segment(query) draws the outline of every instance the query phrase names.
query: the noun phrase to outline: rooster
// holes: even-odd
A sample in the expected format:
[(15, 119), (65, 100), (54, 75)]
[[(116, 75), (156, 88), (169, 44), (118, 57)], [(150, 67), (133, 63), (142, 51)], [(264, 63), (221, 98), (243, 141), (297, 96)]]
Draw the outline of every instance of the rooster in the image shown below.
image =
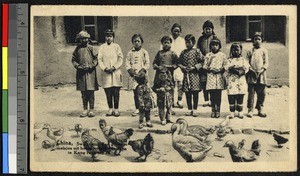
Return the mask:
[(82, 132), (81, 137), (84, 149), (85, 148), (87, 152), (87, 153), (91, 155), (93, 161), (95, 161), (95, 155), (98, 154), (102, 154), (109, 151), (109, 149), (108, 145), (95, 138), (89, 134), (89, 129), (86, 129)]
[(274, 139), (277, 143), (278, 144), (278, 148), (282, 148), (284, 146), (281, 144), (285, 144), (288, 140), (288, 139), (275, 133), (273, 135)]
[(132, 148), (133, 150), (139, 154), (139, 157), (135, 158), (135, 160), (137, 160), (142, 157), (145, 156), (144, 160), (142, 161), (146, 161), (147, 158), (149, 154), (153, 151), (154, 143), (153, 137), (152, 137), (150, 133), (148, 133), (144, 139), (140, 139), (133, 141), (129, 141), (128, 143)]
[(251, 147), (251, 151), (252, 151), (258, 156), (259, 156), (261, 149), (260, 150), (261, 146), (261, 143), (260, 145), (259, 140), (255, 140), (255, 142), (254, 140)]
[(127, 144), (128, 139), (133, 135), (133, 129), (131, 128), (125, 130), (124, 132), (118, 133), (114, 131), (113, 127), (110, 127), (110, 129), (108, 133), (108, 140), (112, 145), (116, 147), (114, 154), (116, 155), (120, 155), (121, 151), (127, 149), (124, 149), (124, 146), (128, 145)]
[[(108, 143), (108, 146), (111, 147), (110, 142), (108, 136), (109, 138), (109, 134), (111, 127), (112, 126), (107, 126), (107, 124), (105, 120), (104, 119), (100, 119), (99, 122), (99, 126), (102, 132)], [(120, 129), (114, 128), (114, 132), (117, 133), (122, 133), (122, 131)]]

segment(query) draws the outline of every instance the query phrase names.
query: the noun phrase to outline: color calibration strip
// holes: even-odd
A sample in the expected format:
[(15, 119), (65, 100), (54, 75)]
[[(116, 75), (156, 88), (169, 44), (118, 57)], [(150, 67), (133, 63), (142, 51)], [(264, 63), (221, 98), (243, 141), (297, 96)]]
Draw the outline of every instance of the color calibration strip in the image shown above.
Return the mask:
[(2, 171), (5, 175), (5, 173), (9, 173), (8, 152), (8, 29), (9, 5), (7, 4), (2, 4), (2, 147), (3, 151), (2, 156)]
[(11, 173), (9, 174), (19, 173), (26, 174), (27, 170), (28, 126), (28, 79), (28, 4), (11, 4), (3, 3), (2, 6), (2, 82), (2, 146), (3, 150), (2, 165), (2, 173), (6, 174)]

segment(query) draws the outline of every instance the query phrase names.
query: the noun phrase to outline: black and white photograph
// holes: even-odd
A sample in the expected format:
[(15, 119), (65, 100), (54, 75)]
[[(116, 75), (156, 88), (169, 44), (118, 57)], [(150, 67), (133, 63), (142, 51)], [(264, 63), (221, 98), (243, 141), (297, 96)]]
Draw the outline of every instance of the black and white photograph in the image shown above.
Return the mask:
[(32, 171), (91, 172), (194, 172), (295, 171), (297, 163), (297, 95), (296, 90), (297, 78), (296, 7), (292, 6), (122, 6), (99, 6), (35, 5), (31, 7), (30, 80), (30, 166)]

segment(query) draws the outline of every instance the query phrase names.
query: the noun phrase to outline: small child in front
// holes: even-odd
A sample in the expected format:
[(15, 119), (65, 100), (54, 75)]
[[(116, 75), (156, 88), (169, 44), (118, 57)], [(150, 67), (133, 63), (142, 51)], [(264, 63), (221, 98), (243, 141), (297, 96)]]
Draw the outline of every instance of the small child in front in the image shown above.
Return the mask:
[[(81, 91), (83, 107), (83, 111), (80, 115), (80, 117), (87, 117), (85, 116), (93, 117), (95, 116), (94, 111), (94, 104), (95, 98), (94, 91), (99, 90), (98, 85), (96, 71), (96, 67), (98, 64), (97, 54), (94, 51), (93, 46), (89, 45), (88, 43), (90, 36), (86, 31), (82, 31), (77, 34), (77, 35), (76, 39), (80, 41), (80, 43), (75, 49), (72, 56), (72, 61), (73, 65), (76, 69), (76, 86), (77, 90)], [(88, 103), (89, 105), (89, 112), (88, 109)]]
[(146, 75), (147, 73), (146, 69), (142, 68), (134, 77), (138, 84), (138, 85), (136, 88), (137, 95), (139, 106), (139, 127), (141, 130), (144, 126), (143, 122), (145, 117), (146, 121), (146, 126), (151, 128), (153, 126), (150, 121), (150, 116), (151, 108), (152, 110), (154, 105), (153, 100), (152, 92), (151, 90), (147, 83), (148, 82), (147, 79)]
[(247, 91), (247, 84), (245, 76), (249, 69), (249, 64), (246, 59), (242, 57), (242, 44), (237, 42), (236, 42), (231, 45), (230, 52), (230, 56), (225, 66), (224, 65), (227, 75), (226, 74), (227, 82), (227, 89), (229, 105), (230, 113), (229, 118), (234, 118), (234, 115), (235, 111), (238, 111), (238, 117), (242, 119), (244, 117), (243, 114), (243, 98)]
[(224, 66), (226, 62), (226, 55), (220, 51), (221, 47), (221, 42), (215, 35), (210, 42), (210, 46), (211, 52), (209, 52), (206, 56), (206, 58), (203, 67), (207, 72), (207, 79), (206, 90), (208, 90), (210, 94), (211, 106), (212, 110), (211, 117), (214, 118), (219, 118), (220, 116), (220, 109), (221, 105), (222, 91), (224, 88), (224, 79), (223, 74), (225, 70), (224, 71)]
[(170, 121), (172, 113), (171, 112), (173, 103), (172, 100), (172, 92), (174, 89), (174, 82), (172, 81), (172, 77), (170, 71), (165, 67), (163, 67), (158, 70), (157, 71), (157, 76), (153, 86), (152, 89), (157, 95), (157, 103), (159, 114), (159, 115), (161, 122), (162, 125), (166, 125), (166, 123), (173, 123), (171, 120)]
[(258, 116), (262, 117), (266, 117), (267, 115), (263, 110), (264, 103), (266, 94), (265, 89), (267, 82), (267, 76), (266, 71), (268, 67), (269, 63), (268, 58), (268, 52), (265, 48), (261, 46), (261, 44), (263, 40), (261, 32), (255, 32), (255, 33), (252, 38), (253, 46), (253, 48), (248, 51), (246, 57), (247, 60), (250, 65), (250, 68), (248, 74), (246, 75), (247, 79), (248, 87), (248, 100), (247, 104), (248, 112), (247, 116), (251, 118), (253, 114), (254, 94), (257, 93), (257, 98), (256, 107), (255, 107), (258, 111)]

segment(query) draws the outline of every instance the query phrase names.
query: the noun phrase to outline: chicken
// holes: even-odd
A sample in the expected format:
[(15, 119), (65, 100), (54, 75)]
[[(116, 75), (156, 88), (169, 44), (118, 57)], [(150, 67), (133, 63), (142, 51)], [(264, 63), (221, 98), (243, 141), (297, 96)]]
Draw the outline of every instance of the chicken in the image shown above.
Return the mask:
[(226, 134), (226, 129), (223, 127), (222, 127), (218, 129), (216, 133), (217, 134), (217, 138), (215, 138), (221, 141), (224, 136), (225, 138)]
[(182, 124), (182, 128), (181, 133), (184, 135), (188, 135), (193, 136), (202, 141), (206, 141), (208, 135), (213, 133), (215, 131), (212, 128), (208, 129), (203, 126), (199, 125), (188, 126), (188, 124), (186, 120), (182, 118), (178, 118), (180, 119), (177, 119), (176, 123), (181, 124)]
[(216, 128), (220, 128), (228, 126), (230, 123), (230, 119), (228, 115), (225, 119), (226, 120), (224, 120), (217, 125), (216, 124)]
[(40, 123), (35, 123), (34, 126), (34, 141), (38, 139), (37, 136), (37, 134), (44, 130), (44, 124)]
[(186, 161), (187, 162), (198, 162), (203, 160), (206, 156), (208, 151), (209, 151), (213, 148), (195, 137), (191, 136), (185, 136), (181, 134), (181, 132), (182, 128), (180, 124), (176, 123), (174, 124), (173, 124), (171, 128), (172, 134), (172, 144), (174, 149), (178, 151), (178, 152)]
[(74, 128), (78, 136), (78, 133), (81, 133), (82, 131), (82, 125), (80, 124), (76, 124)]
[(91, 155), (93, 162), (94, 160), (95, 162), (96, 154), (102, 154), (109, 151), (109, 149), (108, 145), (102, 142), (94, 137), (90, 135), (89, 130), (90, 129), (86, 129), (82, 132), (81, 137), (84, 149), (85, 148), (87, 152), (87, 153)]
[(114, 155), (120, 155), (121, 151), (127, 149), (124, 149), (124, 146), (126, 146), (129, 139), (133, 134), (133, 129), (131, 128), (125, 130), (124, 132), (118, 133), (115, 132), (113, 127), (110, 127), (110, 129), (108, 133), (108, 140), (112, 145), (116, 147)]
[(282, 148), (284, 146), (281, 144), (285, 144), (288, 140), (288, 139), (275, 133), (273, 135), (274, 139), (277, 143), (278, 144), (278, 148)]
[(51, 150), (55, 150), (56, 145), (58, 145), (59, 138), (60, 140), (63, 136), (64, 130), (62, 127), (58, 130), (52, 130), (51, 126), (48, 124), (44, 124), (44, 127), (43, 128), (47, 130), (47, 136), (51, 139), (55, 141), (54, 148)]
[(260, 145), (259, 140), (255, 140), (255, 142), (254, 140), (252, 144), (251, 151), (252, 151), (258, 156), (259, 156), (261, 149), (260, 150), (261, 144)]
[(241, 142), (238, 143), (238, 149), (242, 149), (245, 143), (245, 139), (242, 139)]
[[(104, 119), (100, 119), (99, 122), (99, 126), (102, 132), (108, 143), (108, 146), (111, 147), (110, 144), (109, 137), (108, 139), (109, 133), (111, 126), (107, 126), (107, 124), (105, 120)], [(114, 128), (114, 131), (117, 133), (122, 133), (122, 131), (120, 129)]]
[(129, 141), (128, 143), (132, 148), (133, 150), (139, 154), (139, 155), (140, 156), (135, 159), (136, 160), (144, 156), (145, 156), (144, 160), (142, 161), (146, 161), (146, 160), (148, 156), (152, 151), (154, 147), (154, 142), (153, 138), (149, 132), (144, 139), (140, 139), (133, 141)]
[(231, 156), (233, 162), (249, 162), (253, 161), (257, 159), (257, 155), (252, 151), (244, 149), (240, 149), (240, 150), (236, 147), (233, 141), (227, 141), (223, 147), (227, 147), (229, 148), (229, 152)]

